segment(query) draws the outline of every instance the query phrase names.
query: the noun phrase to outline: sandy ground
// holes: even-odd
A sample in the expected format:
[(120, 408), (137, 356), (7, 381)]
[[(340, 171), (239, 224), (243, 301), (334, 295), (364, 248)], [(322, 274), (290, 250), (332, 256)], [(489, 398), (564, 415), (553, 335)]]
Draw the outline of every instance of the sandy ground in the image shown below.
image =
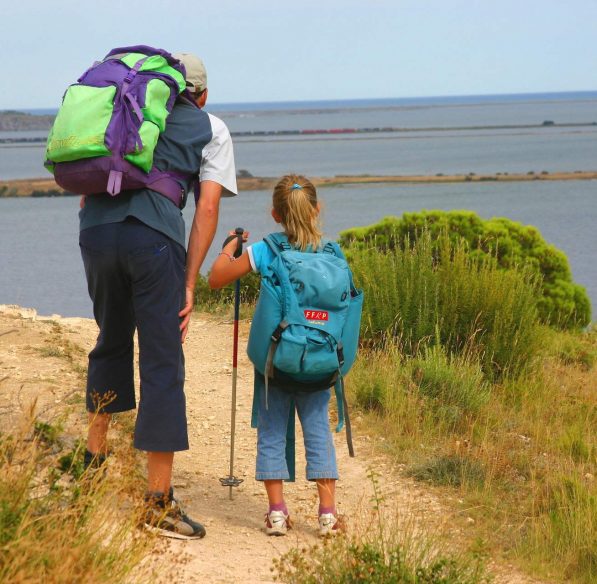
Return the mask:
[[(271, 561), (292, 547), (303, 547), (317, 543), (317, 500), (315, 487), (304, 479), (304, 455), (301, 438), (297, 437), (297, 482), (288, 485), (286, 498), (295, 525), (288, 537), (268, 538), (262, 530), (267, 501), (262, 486), (254, 480), (255, 432), (250, 426), (252, 391), (252, 368), (244, 354), (248, 325), (242, 324), (238, 385), (235, 475), (245, 480), (234, 492), (232, 502), (228, 497), (228, 489), (220, 485), (218, 479), (228, 474), (230, 435), (232, 323), (220, 318), (196, 314), (193, 319), (185, 347), (187, 368), (186, 388), (191, 449), (176, 456), (173, 484), (189, 515), (205, 524), (208, 534), (205, 540), (173, 543), (157, 552), (163, 561), (176, 563), (176, 578), (171, 571), (164, 580), (172, 584), (198, 578), (205, 582), (272, 582)], [(83, 434), (85, 430), (83, 391), (86, 354), (93, 346), (98, 331), (92, 319), (41, 317), (32, 310), (0, 305), (0, 431), (16, 425), (35, 398), (40, 418), (49, 420), (67, 416), (69, 432)], [(379, 485), (389, 514), (413, 534), (446, 532), (452, 541), (469, 541), (466, 511), (455, 511), (459, 503), (445, 493), (414, 482), (383, 453), (383, 439), (371, 440), (360, 422), (358, 414), (354, 411), (356, 459), (349, 459), (343, 432), (335, 437), (341, 478), (338, 484), (338, 508), (346, 517), (349, 530), (366, 530), (374, 514), (372, 510), (373, 484), (368, 475), (372, 469), (379, 475)], [(516, 572), (512, 566), (497, 562), (489, 565), (498, 582), (510, 583), (537, 582)]]

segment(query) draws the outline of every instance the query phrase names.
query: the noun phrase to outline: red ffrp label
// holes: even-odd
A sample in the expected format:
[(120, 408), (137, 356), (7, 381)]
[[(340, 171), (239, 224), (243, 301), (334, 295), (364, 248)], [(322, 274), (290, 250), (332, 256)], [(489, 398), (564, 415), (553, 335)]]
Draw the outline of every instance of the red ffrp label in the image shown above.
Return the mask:
[(307, 320), (328, 321), (328, 311), (305, 310), (304, 311), (304, 315)]

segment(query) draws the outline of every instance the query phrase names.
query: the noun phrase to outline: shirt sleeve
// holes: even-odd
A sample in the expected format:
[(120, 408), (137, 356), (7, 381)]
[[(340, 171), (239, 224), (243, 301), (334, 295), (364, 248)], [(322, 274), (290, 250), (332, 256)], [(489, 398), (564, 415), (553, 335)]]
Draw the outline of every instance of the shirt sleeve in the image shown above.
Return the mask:
[(200, 183), (207, 180), (213, 181), (221, 185), (224, 189), (223, 196), (233, 196), (237, 194), (236, 173), (234, 159), (232, 140), (228, 129), (222, 120), (210, 114), (208, 114), (212, 130), (212, 138), (208, 144), (202, 149), (202, 160), (199, 175)]
[(252, 268), (254, 272), (263, 273), (263, 271), (271, 262), (271, 254), (267, 245), (264, 241), (261, 241), (251, 245), (247, 249), (248, 256)]

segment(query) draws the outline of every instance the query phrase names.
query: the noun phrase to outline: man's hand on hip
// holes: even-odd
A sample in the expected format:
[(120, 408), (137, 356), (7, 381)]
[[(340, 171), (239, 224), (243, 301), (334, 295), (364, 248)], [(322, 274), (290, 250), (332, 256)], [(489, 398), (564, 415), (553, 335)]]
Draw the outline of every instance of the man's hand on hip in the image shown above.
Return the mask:
[(184, 343), (187, 334), (192, 312), (194, 300), (194, 290), (187, 288), (185, 290), (185, 305), (183, 309), (179, 312), (179, 316), (182, 320), (180, 324), (181, 338), (181, 342)]

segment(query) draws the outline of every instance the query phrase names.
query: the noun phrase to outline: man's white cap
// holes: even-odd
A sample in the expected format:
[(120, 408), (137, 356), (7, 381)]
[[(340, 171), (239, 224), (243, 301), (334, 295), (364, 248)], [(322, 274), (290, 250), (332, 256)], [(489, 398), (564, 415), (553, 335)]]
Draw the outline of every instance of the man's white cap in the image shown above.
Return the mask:
[(199, 57), (191, 53), (177, 53), (172, 56), (180, 61), (181, 61), (185, 68), (186, 72), (186, 87), (193, 93), (199, 93), (207, 88), (207, 75), (204, 63)]

